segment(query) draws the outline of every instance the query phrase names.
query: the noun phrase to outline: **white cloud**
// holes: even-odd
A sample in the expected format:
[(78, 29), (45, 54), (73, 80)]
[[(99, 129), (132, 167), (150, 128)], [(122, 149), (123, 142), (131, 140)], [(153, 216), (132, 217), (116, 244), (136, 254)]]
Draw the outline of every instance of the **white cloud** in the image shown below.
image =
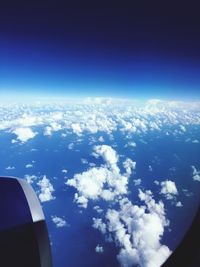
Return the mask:
[(187, 189), (184, 189), (184, 187), (182, 190), (185, 196), (188, 197), (190, 197), (194, 194)]
[(29, 184), (32, 184), (37, 178), (37, 176), (35, 175), (29, 175), (27, 174), (24, 176), (26, 180)]
[(44, 135), (47, 136), (51, 136), (52, 134), (52, 128), (50, 126), (46, 126), (44, 130)]
[(33, 166), (33, 164), (27, 164), (26, 163), (25, 168), (32, 168)]
[(84, 158), (81, 158), (82, 165), (83, 164), (88, 164), (88, 160)]
[(126, 173), (129, 175), (133, 174), (132, 173), (132, 170), (135, 170), (136, 166), (136, 162), (133, 161), (129, 158), (127, 158), (123, 163), (124, 168), (126, 169)]
[(24, 127), (28, 127), (32, 126), (39, 125), (42, 123), (42, 119), (43, 118), (32, 115), (29, 115), (25, 113), (21, 115), (21, 117), (16, 120), (18, 121), (16, 121), (19, 126)]
[(61, 135), (64, 139), (67, 135), (66, 133), (62, 133)]
[(191, 142), (193, 143), (199, 143), (199, 140), (196, 139)]
[(52, 194), (54, 191), (53, 185), (51, 184), (49, 180), (46, 176), (45, 174), (43, 177), (37, 184), (40, 188), (39, 198), (41, 202), (45, 202), (55, 199), (55, 198)]
[(102, 213), (103, 212), (103, 208), (102, 210), (98, 205), (96, 207), (95, 205), (93, 209), (97, 211), (98, 213)]
[(24, 127), (22, 128), (18, 128), (13, 131), (13, 133), (17, 135), (17, 139), (23, 143), (28, 141), (28, 140), (33, 138), (35, 137), (37, 133), (32, 131), (32, 129), (30, 128)]
[(183, 207), (182, 203), (179, 201), (176, 203), (176, 207)]
[(98, 244), (95, 249), (96, 252), (99, 253), (103, 253), (104, 251), (103, 247)]
[(96, 156), (96, 157), (100, 156), (105, 160), (106, 164), (108, 164), (109, 167), (118, 172), (119, 172), (119, 170), (116, 164), (117, 164), (118, 160), (118, 156), (115, 150), (111, 147), (107, 145), (97, 145), (99, 146), (95, 146), (94, 149), (95, 152), (92, 154)]
[(16, 168), (13, 166), (9, 166), (4, 169), (8, 170), (14, 170)]
[(103, 143), (104, 142), (106, 141), (104, 140), (103, 136), (100, 136), (98, 140), (98, 141)]
[(178, 193), (175, 182), (168, 180), (164, 181), (163, 181), (159, 184), (161, 185), (161, 189), (160, 193), (164, 195), (166, 198), (167, 199), (174, 199), (175, 196), (179, 194)]
[(141, 184), (141, 179), (134, 179), (133, 182), (135, 186), (137, 186)]
[(132, 141), (133, 142), (129, 142), (124, 146), (127, 147), (136, 147), (138, 145), (136, 143)]
[(200, 171), (197, 170), (195, 166), (191, 166), (192, 170), (192, 177), (194, 181), (199, 181), (200, 183)]
[(95, 167), (97, 165), (95, 163), (91, 162), (88, 164), (90, 167)]
[(76, 174), (73, 179), (69, 179), (66, 183), (68, 186), (72, 186), (76, 188), (78, 192), (75, 195), (75, 201), (84, 207), (87, 207), (88, 200), (95, 200), (102, 199), (108, 201), (114, 200), (116, 196), (127, 193), (127, 188), (128, 178), (118, 173), (114, 173), (106, 167), (94, 167), (85, 172), (80, 174)]
[(56, 226), (58, 228), (59, 228), (63, 227), (68, 226), (68, 225), (65, 219), (62, 218), (57, 216), (51, 216), (51, 218), (53, 222)]
[(97, 157), (101, 155), (104, 159), (106, 163), (106, 166), (94, 167), (80, 174), (75, 174), (73, 178), (66, 181), (67, 186), (72, 186), (76, 188), (78, 192), (75, 195), (75, 201), (82, 207), (86, 208), (89, 200), (97, 200), (102, 199), (108, 201), (115, 200), (117, 196), (119, 196), (127, 193), (128, 175), (121, 175), (117, 165), (118, 157), (115, 151), (111, 147), (104, 145), (94, 147), (95, 153)]
[(44, 135), (49, 136), (51, 136), (53, 132), (54, 132), (58, 131), (62, 129), (61, 125), (54, 121), (50, 123), (50, 125), (45, 127), (44, 131)]
[(82, 133), (81, 125), (77, 123), (73, 123), (72, 122), (71, 127), (74, 133), (78, 135), (79, 137)]
[(160, 243), (161, 237), (163, 236), (165, 227), (169, 226), (169, 223), (165, 216), (164, 205), (162, 201), (156, 203), (150, 190), (143, 193), (140, 189), (139, 192), (139, 198), (146, 204), (141, 206), (133, 205), (126, 197), (119, 201), (119, 210), (113, 209), (108, 209), (105, 219), (105, 223), (100, 219), (95, 219), (95, 228), (100, 230), (105, 236), (111, 234), (114, 241), (119, 249), (118, 259), (122, 267), (132, 267), (134, 264), (142, 267), (159, 267), (167, 258), (171, 252), (168, 247)]
[(68, 143), (68, 149), (71, 150), (74, 148), (74, 143), (70, 143), (69, 145)]
[(107, 233), (106, 232), (106, 224), (104, 223), (103, 222), (101, 218), (93, 218), (93, 226), (92, 224), (93, 228), (97, 229), (103, 234)]
[(90, 101), (74, 101), (68, 105), (63, 101), (59, 104), (52, 101), (51, 103), (35, 103), (30, 106), (17, 104), (2, 105), (0, 130), (4, 130), (13, 131), (13, 129), (29, 129), (29, 127), (38, 126), (43, 127), (44, 133), (50, 135), (55, 131), (64, 130), (67, 134), (72, 132), (78, 135), (82, 135), (84, 132), (93, 133), (105, 133), (109, 134), (109, 138), (117, 128), (127, 136), (131, 133), (144, 134), (150, 131), (162, 131), (170, 135), (182, 135), (188, 125), (200, 125), (200, 119), (199, 115), (200, 107), (200, 102), (194, 102), (162, 101), (133, 101), (118, 99), (109, 99), (109, 102), (105, 99), (101, 99), (97, 101), (94, 99), (90, 99)]
[(182, 132), (186, 132), (186, 130), (185, 126), (181, 125), (180, 124), (180, 128)]
[(157, 180), (154, 180), (154, 184), (159, 185), (161, 183)]
[(148, 168), (151, 173), (153, 170), (152, 166), (150, 165), (149, 164)]
[(62, 173), (66, 173), (65, 174), (68, 172), (65, 168), (64, 170), (63, 168)]

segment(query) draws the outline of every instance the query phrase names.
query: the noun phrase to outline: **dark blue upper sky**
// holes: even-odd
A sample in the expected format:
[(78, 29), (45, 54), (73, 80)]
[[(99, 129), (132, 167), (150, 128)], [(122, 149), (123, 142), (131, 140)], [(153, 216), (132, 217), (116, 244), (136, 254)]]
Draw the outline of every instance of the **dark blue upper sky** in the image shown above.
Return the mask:
[(200, 21), (198, 8), (190, 4), (172, 4), (161, 1), (153, 4), (148, 1), (124, 1), (120, 3), (116, 1), (98, 1), (91, 3), (85, 1), (62, 4), (61, 1), (31, 2), (16, 2), (1, 6), (0, 14), (0, 90), (6, 94), (13, 91), (17, 92), (37, 94), (63, 94), (73, 96), (105, 96), (147, 98), (188, 98), (192, 99), (200, 98)]

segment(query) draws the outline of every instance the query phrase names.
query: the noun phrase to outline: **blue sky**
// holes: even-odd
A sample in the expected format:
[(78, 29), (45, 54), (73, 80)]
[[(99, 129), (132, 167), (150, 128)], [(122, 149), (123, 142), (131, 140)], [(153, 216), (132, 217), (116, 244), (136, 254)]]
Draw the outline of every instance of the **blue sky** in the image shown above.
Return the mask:
[(129, 56), (121, 54), (108, 55), (105, 51), (104, 56), (101, 55), (101, 51), (85, 51), (77, 50), (63, 52), (58, 50), (56, 54), (54, 49), (47, 51), (42, 47), (29, 46), (29, 44), (18, 44), (18, 46), (11, 44), (0, 50), (4, 52), (1, 56), (1, 75), (0, 79), (2, 92), (8, 93), (10, 92), (30, 94), (49, 94), (73, 96), (96, 96), (121, 97), (130, 98), (134, 97), (141, 98), (185, 98), (200, 98), (199, 90), (200, 85), (199, 66), (195, 63), (181, 60), (177, 61), (173, 58), (170, 59), (165, 57), (159, 58), (157, 54), (153, 56), (145, 55)]
[[(144, 11), (139, 5), (134, 7), (125, 7), (108, 5), (106, 10), (103, 6), (97, 8), (96, 6), (82, 7), (66, 6), (62, 8), (51, 6), (47, 8), (41, 5), (33, 7), (29, 6), (18, 7), (14, 6), (2, 8), (0, 21), (3, 26), (0, 37), (0, 89), (1, 95), (53, 95), (79, 97), (95, 96), (110, 97), (139, 98), (190, 99), (200, 99), (200, 92), (200, 61), (199, 48), (200, 40), (197, 36), (198, 22), (196, 13), (189, 13), (188, 8), (183, 9), (182, 13), (177, 14), (180, 21), (177, 20), (176, 6), (171, 10), (162, 9), (163, 14), (153, 13), (156, 7), (149, 7), (153, 14), (147, 13), (143, 18), (141, 12), (148, 11), (148, 6)], [(185, 11), (190, 18), (190, 22), (185, 23)]]

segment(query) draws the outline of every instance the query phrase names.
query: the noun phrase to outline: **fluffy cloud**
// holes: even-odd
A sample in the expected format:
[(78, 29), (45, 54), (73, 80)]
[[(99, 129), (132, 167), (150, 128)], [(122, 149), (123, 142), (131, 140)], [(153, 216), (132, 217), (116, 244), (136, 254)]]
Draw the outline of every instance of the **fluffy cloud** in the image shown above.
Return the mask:
[(52, 194), (54, 191), (53, 185), (50, 182), (48, 178), (44, 175), (43, 178), (36, 184), (40, 187), (39, 198), (41, 202), (45, 202), (55, 199), (55, 198)]
[(197, 170), (195, 166), (191, 166), (192, 170), (192, 176), (193, 180), (198, 181), (200, 182), (200, 171)]
[(169, 225), (169, 223), (165, 216), (164, 205), (162, 201), (156, 203), (150, 190), (145, 192), (139, 190), (139, 199), (146, 204), (141, 206), (133, 205), (126, 197), (119, 201), (119, 209), (108, 209), (105, 219), (105, 223), (100, 219), (93, 219), (95, 223), (95, 228), (99, 229), (104, 234), (111, 234), (114, 241), (119, 248), (118, 260), (123, 267), (131, 267), (134, 265), (138, 265), (142, 267), (159, 267), (167, 258), (171, 252), (167, 246), (161, 244), (160, 240), (164, 233), (164, 228)]
[(198, 145), (199, 141), (199, 140), (196, 139), (191, 142), (193, 143), (197, 143)]
[(34, 175), (30, 175), (26, 174), (25, 177), (26, 181), (30, 184), (32, 184), (37, 178), (38, 177)]
[(44, 134), (45, 135), (49, 136), (53, 134), (51, 133), (58, 131), (62, 129), (61, 125), (54, 121), (50, 123), (50, 125), (45, 127)]
[(78, 192), (75, 195), (75, 201), (82, 207), (86, 208), (89, 200), (95, 200), (102, 199), (108, 201), (115, 200), (116, 197), (127, 193), (128, 177), (127, 175), (122, 175), (117, 165), (118, 157), (116, 153), (111, 147), (104, 145), (100, 146), (94, 146), (95, 156), (102, 156), (106, 163), (105, 166), (98, 167), (94, 167), (80, 174), (75, 174), (73, 178), (68, 180), (66, 183), (68, 186), (72, 186), (76, 188)]
[(68, 149), (71, 150), (74, 148), (74, 143), (70, 143), (69, 145), (68, 143)]
[(93, 218), (93, 226), (92, 224), (93, 228), (97, 229), (103, 234), (107, 233), (106, 232), (106, 225), (102, 220), (101, 218)]
[(9, 166), (4, 169), (8, 170), (14, 170), (16, 168), (13, 166)]
[(77, 123), (73, 123), (72, 122), (71, 127), (74, 133), (78, 135), (79, 137), (82, 133), (81, 125), (80, 125)]
[(51, 218), (53, 222), (56, 226), (58, 228), (64, 227), (68, 225), (65, 219), (62, 218), (57, 216), (51, 216)]
[[(44, 103), (30, 105), (6, 105), (0, 106), (1, 119), (0, 120), (0, 130), (4, 130), (13, 131), (13, 129), (31, 129), (28, 127), (37, 126), (43, 127), (44, 133), (46, 135), (51, 135), (54, 131), (65, 130), (65, 134), (70, 132), (81, 136), (84, 132), (95, 133), (106, 133), (111, 135), (117, 128), (128, 136), (130, 133), (141, 134), (145, 134), (152, 131), (157, 131), (175, 135), (183, 135), (187, 125), (200, 125), (200, 107), (199, 102), (184, 102), (153, 100), (144, 102), (112, 99), (107, 100), (102, 98), (97, 101), (95, 99), (90, 101), (75, 102), (69, 105), (54, 103), (48, 103), (48, 105)], [(26, 140), (23, 136), (21, 140)], [(132, 142), (133, 147), (136, 145)]]
[(99, 253), (103, 253), (104, 251), (103, 247), (98, 244), (95, 249), (96, 252)]
[(152, 166), (150, 165), (149, 164), (148, 169), (151, 173), (153, 170)]
[(182, 203), (179, 201), (176, 203), (176, 207), (183, 207)]
[(107, 145), (99, 145), (94, 147), (94, 151), (93, 155), (97, 157), (101, 156), (109, 167), (117, 172), (119, 172), (119, 169), (116, 164), (117, 164), (118, 160), (118, 156), (115, 150), (111, 147)]
[(136, 186), (140, 185), (142, 181), (140, 180), (142, 179), (134, 179), (133, 182), (135, 186)]
[(136, 143), (132, 141), (133, 142), (129, 142), (124, 146), (127, 147), (136, 147), (138, 145)]
[(135, 170), (136, 166), (136, 162), (133, 161), (129, 158), (127, 158), (123, 163), (124, 168), (126, 169), (126, 173), (129, 175), (133, 174), (132, 173), (132, 170)]
[(32, 129), (30, 128), (24, 127), (22, 128), (18, 128), (13, 131), (13, 133), (17, 135), (17, 139), (23, 143), (27, 142), (28, 140), (33, 138), (35, 137), (37, 133), (32, 131)]
[(66, 183), (68, 186), (72, 186), (76, 188), (78, 192), (75, 195), (75, 201), (79, 204), (85, 208), (87, 207), (88, 200), (95, 200), (102, 199), (108, 201), (114, 200), (116, 196), (127, 193), (128, 178), (118, 173), (114, 173), (106, 167), (100, 167), (98, 168), (94, 167), (85, 172), (80, 174), (76, 174), (73, 179), (69, 179)]
[(161, 189), (160, 193), (164, 195), (166, 198), (167, 199), (174, 199), (175, 196), (179, 194), (178, 193), (175, 182), (168, 180), (164, 181), (163, 181), (159, 184), (161, 185)]
[(27, 164), (26, 163), (25, 168), (32, 168), (33, 166), (33, 164)]
[(103, 143), (104, 142), (106, 141), (104, 140), (103, 136), (100, 136), (98, 139), (98, 141)]

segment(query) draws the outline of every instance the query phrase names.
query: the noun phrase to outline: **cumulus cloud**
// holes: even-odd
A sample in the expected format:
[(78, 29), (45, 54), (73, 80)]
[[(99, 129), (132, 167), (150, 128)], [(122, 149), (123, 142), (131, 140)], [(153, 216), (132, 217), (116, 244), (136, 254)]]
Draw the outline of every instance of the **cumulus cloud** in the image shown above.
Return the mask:
[(13, 131), (13, 133), (17, 135), (17, 139), (23, 143), (27, 142), (28, 140), (33, 138), (35, 137), (37, 133), (32, 131), (32, 129), (30, 128), (24, 127), (22, 128), (18, 128)]
[(106, 225), (102, 220), (101, 218), (93, 218), (93, 226), (92, 224), (93, 228), (97, 229), (103, 234), (107, 233), (106, 232)]
[(52, 184), (51, 184), (49, 180), (46, 176), (45, 174), (42, 179), (40, 181), (39, 180), (37, 184), (40, 188), (39, 194), (39, 198), (41, 202), (45, 202), (55, 199), (55, 198), (52, 193), (54, 192), (54, 188)]
[(74, 133), (78, 135), (79, 137), (82, 133), (81, 125), (77, 123), (73, 123), (72, 122), (71, 127)]
[(33, 166), (33, 164), (27, 164), (26, 163), (25, 168), (32, 168)]
[(136, 166), (136, 162), (133, 161), (129, 158), (127, 158), (123, 163), (124, 168), (126, 169), (126, 173), (129, 175), (133, 174), (132, 173), (132, 170), (135, 170)]
[(98, 244), (95, 249), (96, 252), (99, 253), (103, 253), (104, 251), (103, 247)]
[(175, 196), (179, 194), (178, 193), (175, 182), (174, 182), (170, 180), (165, 180), (167, 181), (163, 181), (159, 184), (161, 185), (161, 189), (160, 193), (164, 195), (166, 198), (167, 199), (169, 200), (174, 199)]
[(151, 173), (153, 170), (152, 166), (150, 165), (149, 164), (148, 169)]
[(95, 205), (93, 209), (97, 211), (98, 213), (102, 213), (103, 211), (104, 210), (99, 207), (101, 206), (96, 205), (96, 207)]
[(117, 172), (119, 172), (119, 169), (116, 164), (117, 164), (118, 160), (118, 156), (115, 150), (111, 147), (107, 145), (99, 145), (94, 147), (94, 151), (93, 155), (97, 157), (101, 156), (109, 167)]
[(180, 124), (180, 128), (182, 132), (186, 132), (186, 130), (185, 126), (181, 125)]
[(29, 175), (27, 174), (24, 176), (26, 180), (29, 184), (32, 184), (37, 178), (37, 176), (35, 175)]
[(65, 219), (57, 216), (53, 216), (52, 214), (51, 218), (53, 222), (56, 226), (58, 228), (59, 228), (63, 227), (68, 226), (68, 225)]
[(127, 147), (136, 147), (138, 145), (133, 141), (129, 142), (124, 146)]
[(44, 135), (51, 136), (53, 132), (54, 132), (58, 131), (62, 129), (61, 125), (54, 121), (52, 122), (51, 122), (49, 126), (46, 126), (44, 131)]
[(73, 179), (69, 179), (66, 183), (68, 186), (72, 186), (76, 188), (78, 192), (75, 195), (75, 201), (79, 204), (85, 208), (87, 207), (88, 200), (95, 200), (102, 199), (108, 201), (114, 200), (116, 196), (127, 193), (128, 178), (118, 173), (114, 173), (106, 167), (94, 167), (80, 174), (76, 174)]
[(142, 181), (140, 180), (142, 179), (134, 179), (133, 182), (135, 186), (136, 186), (140, 185)]
[(83, 164), (88, 164), (88, 160), (84, 158), (81, 158), (82, 165)]
[[(13, 129), (31, 129), (28, 127), (38, 126), (43, 127), (44, 134), (51, 135), (54, 131), (63, 130), (68, 133), (73, 133), (79, 136), (86, 132), (93, 133), (107, 133), (110, 137), (114, 131), (118, 129), (128, 137), (131, 133), (141, 134), (141, 133), (145, 134), (151, 131), (165, 132), (169, 135), (182, 135), (189, 124), (200, 125), (199, 108), (199, 102), (195, 102), (159, 101), (154, 101), (150, 100), (145, 102), (111, 99), (108, 101), (105, 99), (101, 99), (99, 103), (95, 99), (91, 99), (91, 101), (70, 103), (70, 105), (52, 102), (47, 104), (43, 103), (38, 103), (31, 106), (27, 105), (22, 106), (18, 104), (12, 105), (2, 106), (0, 130), (4, 130), (13, 131)], [(59, 109), (63, 111), (58, 111)]]
[(98, 141), (103, 143), (104, 142), (106, 141), (104, 140), (103, 136), (100, 136), (98, 139)]
[(16, 168), (13, 166), (9, 166), (4, 169), (8, 170), (14, 170)]
[(191, 166), (192, 170), (192, 177), (194, 181), (199, 181), (200, 183), (200, 171), (197, 170), (195, 166)]
[(70, 143), (69, 145), (68, 143), (68, 149), (71, 150), (74, 148), (74, 143)]
[(198, 145), (199, 141), (199, 140), (196, 139), (191, 142), (193, 143), (197, 143)]
[(176, 207), (183, 207), (182, 203), (179, 201), (176, 203)]
[(116, 153), (111, 147), (104, 145), (94, 147), (95, 155), (98, 156), (102, 156), (106, 163), (106, 166), (94, 167), (84, 172), (79, 174), (75, 174), (73, 178), (68, 180), (66, 183), (68, 186), (72, 186), (76, 188), (78, 192), (75, 195), (75, 201), (82, 207), (86, 208), (89, 200), (95, 200), (102, 199), (108, 201), (115, 200), (116, 197), (127, 193), (128, 177), (127, 175), (122, 175), (117, 165), (118, 157)]
[(160, 200), (157, 204), (154, 199), (151, 191), (144, 191), (139, 190), (139, 199), (146, 204), (141, 206), (134, 205), (126, 197), (119, 201), (119, 209), (108, 209), (105, 218), (105, 222), (100, 219), (95, 219), (95, 228), (100, 230), (104, 235), (111, 234), (114, 241), (119, 249), (118, 259), (122, 267), (132, 267), (134, 264), (142, 267), (159, 267), (167, 258), (171, 252), (168, 247), (160, 243), (161, 237), (163, 236), (165, 227), (169, 226), (169, 223), (165, 216), (164, 204)]

